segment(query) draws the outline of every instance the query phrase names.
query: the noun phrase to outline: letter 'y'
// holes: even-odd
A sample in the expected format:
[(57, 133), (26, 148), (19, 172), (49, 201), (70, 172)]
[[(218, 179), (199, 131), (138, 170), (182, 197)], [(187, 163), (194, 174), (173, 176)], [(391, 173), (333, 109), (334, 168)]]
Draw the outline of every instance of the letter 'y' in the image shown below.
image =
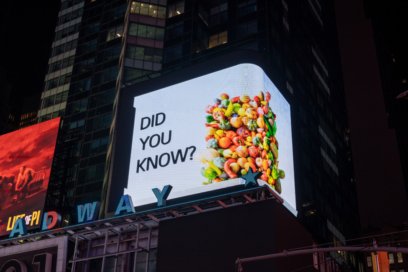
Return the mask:
[(170, 185), (165, 185), (162, 191), (157, 188), (152, 189), (157, 199), (158, 199), (157, 206), (160, 207), (166, 206), (166, 201), (173, 187)]

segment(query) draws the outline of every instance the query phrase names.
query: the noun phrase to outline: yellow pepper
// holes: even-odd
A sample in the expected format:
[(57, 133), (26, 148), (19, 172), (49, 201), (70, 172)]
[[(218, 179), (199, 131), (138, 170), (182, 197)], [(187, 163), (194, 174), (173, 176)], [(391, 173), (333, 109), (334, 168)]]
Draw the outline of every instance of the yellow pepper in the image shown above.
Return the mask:
[(224, 131), (222, 130), (218, 130), (214, 133), (216, 134), (220, 137), (223, 137), (224, 135)]
[(221, 170), (216, 166), (214, 164), (211, 160), (209, 163), (210, 168), (214, 170), (217, 174), (219, 177), (222, 173)]
[(245, 141), (252, 142), (252, 137), (250, 136), (249, 136), (245, 139), (247, 140)]
[(220, 111), (224, 112), (225, 114), (226, 110), (222, 108), (223, 109), (219, 108), (215, 108), (213, 111), (213, 112)]
[(234, 107), (233, 108), (233, 103), (230, 103), (228, 106), (227, 110), (225, 111), (225, 115), (226, 117), (230, 117), (232, 115)]

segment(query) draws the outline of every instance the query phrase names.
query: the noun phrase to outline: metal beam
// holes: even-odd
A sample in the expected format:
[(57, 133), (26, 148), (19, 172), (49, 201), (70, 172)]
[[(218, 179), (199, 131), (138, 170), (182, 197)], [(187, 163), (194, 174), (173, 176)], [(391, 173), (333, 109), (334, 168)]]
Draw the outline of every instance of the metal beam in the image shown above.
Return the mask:
[(251, 203), (254, 203), (254, 200), (246, 195), (247, 194), (242, 195)]
[(228, 208), (228, 206), (220, 200), (216, 200), (216, 202), (222, 206), (224, 208)]
[(240, 259), (239, 257), (236, 261), (236, 264), (238, 264), (262, 260), (279, 258), (282, 257), (286, 257), (305, 254), (309, 254), (317, 252), (345, 251), (364, 251), (373, 252), (378, 251), (389, 252), (408, 253), (408, 248), (394, 247), (374, 247), (370, 246), (368, 247), (347, 246), (343, 247), (339, 247), (321, 248), (316, 248), (304, 250), (288, 251), (285, 250), (284, 252), (255, 257)]
[(175, 211), (174, 210), (170, 210), (170, 211), (173, 215), (177, 217), (181, 217), (181, 215)]
[(150, 214), (148, 214), (146, 215), (154, 221), (158, 223), (160, 222), (160, 220), (154, 216)]
[(205, 211), (203, 210), (196, 205), (193, 205), (193, 208), (197, 210), (198, 212), (202, 213)]

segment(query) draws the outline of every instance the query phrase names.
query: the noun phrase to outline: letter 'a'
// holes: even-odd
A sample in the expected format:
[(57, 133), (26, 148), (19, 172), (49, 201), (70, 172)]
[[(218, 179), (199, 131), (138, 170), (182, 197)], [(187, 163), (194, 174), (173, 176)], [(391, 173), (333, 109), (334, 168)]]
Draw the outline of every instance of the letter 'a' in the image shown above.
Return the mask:
[(116, 210), (115, 212), (115, 216), (120, 215), (125, 212), (130, 213), (135, 213), (135, 211), (131, 196), (127, 195), (123, 195), (120, 200)]
[(27, 230), (25, 222), (26, 221), (22, 218), (18, 218), (20, 219), (17, 219), (14, 225), (13, 229), (10, 234), (9, 237), (12, 238), (17, 237), (20, 235), (25, 235), (27, 234)]

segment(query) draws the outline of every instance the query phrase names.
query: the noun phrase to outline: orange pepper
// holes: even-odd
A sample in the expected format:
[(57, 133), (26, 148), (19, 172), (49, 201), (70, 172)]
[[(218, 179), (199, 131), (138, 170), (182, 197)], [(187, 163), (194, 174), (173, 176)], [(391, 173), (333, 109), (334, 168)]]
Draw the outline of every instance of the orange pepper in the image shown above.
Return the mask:
[(238, 135), (233, 131), (226, 131), (226, 137), (231, 139), (231, 140)]

